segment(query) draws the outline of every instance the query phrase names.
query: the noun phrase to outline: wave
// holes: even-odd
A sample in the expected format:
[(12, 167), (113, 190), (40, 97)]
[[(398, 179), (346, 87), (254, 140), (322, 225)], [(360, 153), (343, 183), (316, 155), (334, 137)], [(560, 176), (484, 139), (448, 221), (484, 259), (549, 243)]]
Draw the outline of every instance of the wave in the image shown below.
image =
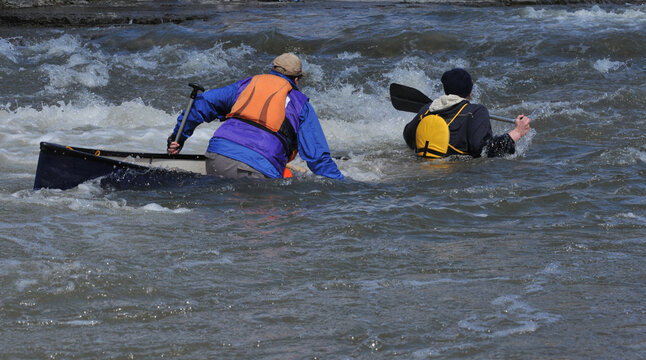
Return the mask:
[[(0, 22), (12, 26), (90, 26), (181, 23), (196, 20), (208, 20), (221, 16), (223, 10), (240, 9), (267, 8), (271, 2), (281, 2), (280, 6), (288, 6), (278, 0), (254, 2), (244, 1), (208, 0), (172, 2), (173, 11), (168, 11), (166, 2), (162, 1), (139, 2), (135, 5), (124, 6), (122, 1), (101, 1), (99, 7), (85, 0), (44, 0), (28, 2), (11, 0), (1, 0), (0, 7), (4, 9), (0, 16)], [(535, 6), (548, 7), (554, 5), (604, 5), (613, 4), (622, 5), (629, 4), (642, 5), (644, 0), (623, 1), (619, 0), (409, 0), (402, 4), (400, 0), (383, 1), (365, 0), (337, 0), (336, 2), (364, 8), (366, 2), (375, 5), (415, 7), (426, 6), (498, 7), (519, 6)], [(318, 0), (310, 0), (306, 3), (294, 0), (292, 6), (308, 7), (329, 6), (330, 1)], [(638, 8), (633, 16), (640, 17), (642, 10)], [(74, 5), (74, 9), (67, 6)], [(200, 7), (194, 4), (201, 3)]]
[(646, 7), (640, 4), (644, 2), (636, 2), (634, 6), (630, 6), (630, 2), (619, 2), (618, 0), (617, 4), (629, 4), (626, 6), (617, 8), (613, 7), (603, 7), (596, 5), (585, 8), (571, 8), (549, 7), (540, 8), (528, 7), (521, 10), (521, 14), (525, 17), (531, 19), (544, 20), (548, 19), (553, 22), (558, 23), (570, 23), (578, 26), (583, 25), (598, 26), (600, 21), (604, 22), (604, 28), (613, 23), (619, 23), (636, 27), (641, 27), (646, 20)]

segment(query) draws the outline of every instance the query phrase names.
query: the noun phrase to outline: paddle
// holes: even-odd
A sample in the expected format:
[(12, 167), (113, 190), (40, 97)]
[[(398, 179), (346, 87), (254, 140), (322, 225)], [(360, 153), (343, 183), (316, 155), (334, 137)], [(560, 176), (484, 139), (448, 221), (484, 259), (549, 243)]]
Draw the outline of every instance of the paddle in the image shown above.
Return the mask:
[[(431, 102), (432, 100), (420, 91), (414, 88), (395, 83), (390, 83), (390, 96), (393, 107), (398, 110), (416, 113), (425, 105)], [(515, 120), (490, 114), (490, 118), (494, 120), (515, 124)]]
[(199, 90), (203, 92), (206, 90), (202, 86), (192, 83), (187, 84), (193, 89), (190, 95), (190, 99), (187, 107), (184, 113), (184, 116), (178, 130), (174, 141), (179, 143), (179, 140), (184, 129), (187, 118)]

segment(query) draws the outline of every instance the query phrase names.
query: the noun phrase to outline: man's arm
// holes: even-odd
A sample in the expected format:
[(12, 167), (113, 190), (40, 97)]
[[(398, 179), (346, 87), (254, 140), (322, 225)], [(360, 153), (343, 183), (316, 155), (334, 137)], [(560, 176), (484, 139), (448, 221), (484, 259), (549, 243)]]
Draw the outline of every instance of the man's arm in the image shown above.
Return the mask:
[(515, 121), (515, 128), (507, 133), (499, 136), (493, 137), (489, 142), (487, 149), (487, 156), (490, 157), (502, 156), (515, 153), (515, 145), (519, 139), (523, 137), (530, 129), (530, 123), (531, 119), (523, 115), (518, 115)]
[(508, 133), (491, 138), (486, 146), (486, 151), (487, 157), (498, 157), (516, 153), (515, 152), (515, 143)]
[(468, 151), (470, 155), (477, 158), (481, 156), (483, 149), (490, 146), (494, 138), (487, 108), (479, 104), (475, 104), (475, 107), (472, 111), (473, 118), (468, 125), (467, 135)]
[(410, 122), (406, 124), (403, 132), (403, 136), (406, 143), (408, 147), (414, 150), (416, 149), (416, 134), (417, 128), (421, 120), (422, 115), (429, 109), (430, 103), (421, 109), (415, 117)]
[(181, 136), (178, 142), (173, 141), (181, 124), (184, 115), (184, 111), (177, 117), (177, 123), (168, 139), (167, 144), (169, 154), (177, 154), (181, 149), (184, 143), (193, 133), (196, 127), (204, 122), (210, 122), (216, 119), (224, 120), (234, 103), (237, 93), (239, 83), (235, 83), (224, 87), (207, 91), (197, 96), (189, 113)]
[(317, 116), (308, 101), (304, 106), (299, 118), (300, 124), (299, 130), (297, 136), (298, 142), (299, 156), (306, 161), (309, 168), (314, 174), (336, 179), (344, 179), (344, 177), (331, 157), (329, 147)]

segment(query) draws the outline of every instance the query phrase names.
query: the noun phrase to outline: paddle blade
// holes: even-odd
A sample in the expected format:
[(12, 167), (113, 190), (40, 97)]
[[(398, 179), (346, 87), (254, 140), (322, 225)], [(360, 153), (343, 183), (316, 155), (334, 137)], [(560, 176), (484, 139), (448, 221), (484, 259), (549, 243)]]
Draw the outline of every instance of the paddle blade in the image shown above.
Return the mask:
[(405, 111), (417, 113), (425, 105), (433, 101), (420, 91), (414, 88), (395, 83), (390, 84), (390, 92), (391, 102), (394, 108), (401, 111)]

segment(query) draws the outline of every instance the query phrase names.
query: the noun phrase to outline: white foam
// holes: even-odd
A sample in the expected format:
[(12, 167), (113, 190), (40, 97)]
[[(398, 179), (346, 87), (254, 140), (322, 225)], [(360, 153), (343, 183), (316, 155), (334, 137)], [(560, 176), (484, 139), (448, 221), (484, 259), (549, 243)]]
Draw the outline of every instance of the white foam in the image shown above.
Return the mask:
[[(63, 34), (57, 37), (44, 40), (40, 37), (26, 39), (22, 37), (16, 37), (5, 39), (0, 39), (0, 64), (3, 56), (19, 66), (18, 68), (13, 66), (3, 72), (15, 73), (11, 77), (18, 76), (25, 79), (25, 83), (29, 83), (32, 77), (39, 75), (49, 80), (48, 84), (35, 94), (37, 98), (46, 93), (62, 93), (65, 86), (69, 84), (84, 84), (90, 86), (101, 86), (106, 84), (105, 78), (107, 73), (104, 69), (103, 59), (99, 53), (95, 54), (83, 45), (79, 36)], [(26, 94), (19, 94), (20, 97)]]
[(428, 59), (415, 56), (406, 56), (392, 67), (391, 69), (383, 74), (386, 79), (387, 77), (389, 83), (397, 83), (416, 88), (432, 99), (436, 98), (442, 95), (443, 91), (440, 80), (442, 74), (448, 69), (457, 67), (466, 68), (470, 68), (470, 62), (464, 59), (459, 58), (441, 59), (435, 59), (429, 63)]
[[(493, 277), (491, 278), (465, 279), (441, 278), (437, 278), (429, 280), (404, 280), (382, 279), (364, 280), (358, 281), (357, 285), (365, 291), (372, 292), (383, 288), (406, 287), (421, 287), (434, 286), (440, 284), (464, 284), (473, 283), (490, 282), (507, 281), (510, 279), (506, 277)], [(325, 284), (331, 285), (336, 282), (329, 282)]]
[(604, 216), (605, 222), (603, 225), (606, 228), (631, 227), (642, 227), (646, 226), (646, 216), (641, 215), (630, 212), (623, 212), (615, 215), (609, 216)]
[[(542, 121), (556, 116), (568, 118), (577, 115), (588, 114), (582, 107), (586, 104), (585, 100), (580, 102), (574, 103), (566, 101), (556, 101), (525, 100), (523, 102), (505, 107), (499, 107), (495, 109), (489, 109), (490, 113), (515, 119), (516, 115), (523, 114), (532, 117), (532, 126), (538, 121)], [(511, 129), (514, 125), (492, 120), (492, 125), (495, 134), (500, 129)], [(598, 99), (589, 99), (588, 101), (598, 101)]]
[(256, 50), (251, 47), (244, 44), (232, 49), (223, 50), (223, 43), (215, 43), (210, 49), (204, 50), (199, 50), (179, 51), (183, 59), (172, 75), (176, 77), (186, 78), (204, 76), (211, 76), (214, 74), (229, 72), (237, 68), (236, 64), (240, 63), (243, 58), (255, 54)]
[(68, 320), (70, 321), (66, 321), (60, 322), (60, 324), (74, 326), (92, 326), (100, 324), (100, 321), (96, 320)]
[[(521, 12), (522, 16), (530, 19), (543, 20), (548, 20), (552, 23), (566, 23), (571, 26), (593, 27), (597, 30), (605, 28), (608, 29), (609, 22), (613, 23), (639, 27), (646, 23), (646, 7), (642, 6), (637, 6), (618, 8), (605, 9), (597, 5), (588, 8), (575, 10), (564, 9), (559, 7), (550, 7), (538, 9), (531, 7), (522, 8)], [(599, 24), (605, 24), (601, 28)]]
[[(149, 76), (146, 72), (159, 70), (160, 61), (167, 63), (177, 62), (166, 75), (169, 77), (182, 79), (209, 76), (220, 73), (225, 74), (245, 70), (237, 68), (241, 60), (254, 54), (256, 50), (245, 44), (232, 48), (223, 49), (224, 43), (216, 42), (210, 49), (186, 49), (177, 45), (155, 46), (149, 49), (127, 54), (122, 53), (108, 54), (87, 44), (79, 35), (64, 34), (59, 37), (43, 41), (26, 47), (21, 51), (32, 54), (32, 61), (43, 64), (37, 69), (47, 77), (48, 83), (40, 94), (56, 95), (75, 85), (91, 89), (109, 85), (111, 71), (116, 70), (138, 76)], [(4, 39), (0, 46), (0, 55), (14, 53), (16, 48)], [(14, 62), (16, 55), (11, 55)]]
[(2, 38), (0, 38), (0, 57), (3, 57), (9, 60), (14, 63), (17, 63), (16, 52), (15, 46), (10, 42), (6, 39)]
[(56, 93), (61, 89), (77, 84), (90, 88), (94, 88), (107, 85), (109, 80), (108, 68), (105, 64), (98, 62), (74, 66), (70, 64), (60, 65), (45, 65), (40, 68), (49, 77), (49, 83), (45, 90)]
[(593, 67), (598, 71), (602, 73), (607, 73), (617, 71), (621, 69), (626, 66), (626, 62), (616, 61), (611, 61), (610, 59), (606, 58), (605, 59), (601, 59), (594, 62)]
[(458, 327), (477, 333), (484, 338), (495, 338), (537, 331), (542, 324), (548, 324), (559, 320), (561, 316), (548, 313), (535, 309), (528, 304), (522, 301), (518, 295), (504, 295), (494, 299), (491, 303), (496, 307), (503, 307), (502, 311), (479, 315), (472, 315), (458, 322)]
[(482, 76), (477, 79), (477, 82), (474, 86), (474, 90), (478, 90), (478, 94), (481, 90), (478, 88), (483, 87), (487, 89), (487, 91), (506, 91), (507, 87), (510, 85), (510, 81), (509, 77), (505, 76), (501, 76), (500, 78), (494, 79), (486, 76)]
[(177, 46), (168, 46), (162, 47), (156, 46), (149, 50), (142, 52), (122, 54), (116, 54), (112, 56), (115, 63), (114, 67), (120, 69), (129, 70), (130, 72), (140, 74), (136, 71), (141, 69), (146, 70), (156, 70), (159, 66), (159, 58), (163, 57), (167, 53), (177, 51)]
[(151, 203), (151, 204), (144, 205), (144, 206), (140, 208), (146, 211), (163, 212), (167, 212), (177, 214), (186, 213), (190, 212), (190, 210), (186, 208), (182, 208), (172, 209), (165, 207), (155, 203)]
[(23, 292), (28, 288), (34, 286), (38, 283), (38, 281), (34, 279), (20, 279), (15, 282), (16, 290), (19, 292)]
[(127, 204), (127, 201), (123, 199), (110, 199), (104, 196), (104, 191), (99, 185), (99, 180), (95, 179), (81, 184), (74, 188), (63, 191), (55, 189), (42, 189), (34, 191), (30, 190), (21, 190), (8, 196), (5, 194), (0, 193), (0, 201), (10, 200), (15, 203), (18, 202), (37, 205), (40, 207), (65, 208), (77, 212), (87, 213), (112, 211), (140, 213), (155, 212), (174, 214), (182, 214), (190, 212), (192, 210), (184, 207), (171, 209), (156, 203), (151, 203), (141, 206), (134, 207)]
[(64, 34), (57, 38), (48, 39), (30, 46), (29, 50), (37, 53), (41, 56), (52, 57), (61, 56), (68, 56), (79, 52), (82, 47), (81, 41), (79, 36), (68, 34)]
[(539, 274), (548, 275), (562, 274), (563, 272), (559, 263), (557, 262), (555, 263), (549, 263), (543, 270), (539, 272)]
[[(396, 111), (388, 101), (387, 89), (383, 89), (381, 93), (375, 94), (368, 93), (361, 87), (348, 83), (344, 83), (334, 87), (329, 87), (322, 91), (306, 87), (302, 90), (311, 98), (311, 102), (318, 116), (333, 156), (340, 151), (345, 154), (352, 153), (349, 160), (336, 161), (342, 173), (347, 177), (360, 181), (376, 181), (383, 178), (392, 164), (387, 161), (395, 150), (403, 146), (402, 130), (405, 124), (412, 118), (412, 114)], [(348, 109), (357, 109), (357, 103), (361, 104), (361, 111), (348, 111)], [(381, 148), (392, 149), (388, 151), (376, 150)], [(353, 71), (351, 67), (344, 71)]]
[(613, 165), (623, 166), (628, 165), (632, 165), (638, 163), (646, 163), (646, 150), (633, 147), (626, 147), (622, 148), (613, 148), (605, 151), (599, 156), (606, 164)]
[(345, 51), (337, 55), (337, 58), (340, 60), (352, 60), (357, 59), (362, 57), (361, 53), (357, 52), (351, 52)]
[(509, 158), (515, 158), (519, 157), (524, 156), (530, 147), (532, 141), (537, 134), (536, 130), (533, 128), (516, 143), (516, 150), (514, 154), (506, 156)]
[(86, 212), (91, 211), (102, 211), (114, 209), (133, 209), (127, 206), (125, 200), (111, 200), (100, 197), (103, 191), (98, 185), (98, 181), (92, 181), (81, 184), (76, 187), (65, 191), (53, 189), (42, 189), (34, 191), (30, 190), (21, 190), (8, 196), (5, 194), (0, 193), (0, 199), (8, 198), (14, 202), (20, 202), (28, 205), (32, 204), (40, 207), (65, 208), (73, 210)]
[(88, 56), (82, 53), (71, 54), (66, 64), (61, 65), (51, 64), (46, 64), (41, 67), (41, 71), (45, 73), (49, 78), (49, 85), (51, 91), (77, 84), (90, 88), (94, 88), (107, 85), (109, 80), (109, 66), (103, 61), (95, 56)]
[(34, 261), (22, 262), (11, 269), (13, 276), (21, 278), (15, 281), (16, 291), (23, 292), (30, 288), (37, 286), (41, 289), (47, 288), (43, 291), (54, 294), (64, 294), (76, 291), (76, 285), (73, 280), (83, 268), (78, 261), (70, 262)]
[[(31, 148), (36, 156), (39, 142), (46, 141), (76, 146), (101, 147), (101, 143), (115, 150), (148, 150), (156, 148), (162, 152), (165, 147), (165, 139), (176, 122), (176, 114), (171, 114), (144, 104), (139, 98), (116, 105), (106, 104), (101, 101), (90, 100), (86, 105), (60, 101), (51, 105), (44, 105), (39, 109), (31, 107), (21, 107), (12, 111), (0, 110), (0, 131), (11, 136), (0, 137), (0, 147), (5, 148), (14, 148), (17, 143)], [(24, 161), (24, 154), (9, 158), (10, 161)], [(150, 141), (142, 144), (142, 139)]]

